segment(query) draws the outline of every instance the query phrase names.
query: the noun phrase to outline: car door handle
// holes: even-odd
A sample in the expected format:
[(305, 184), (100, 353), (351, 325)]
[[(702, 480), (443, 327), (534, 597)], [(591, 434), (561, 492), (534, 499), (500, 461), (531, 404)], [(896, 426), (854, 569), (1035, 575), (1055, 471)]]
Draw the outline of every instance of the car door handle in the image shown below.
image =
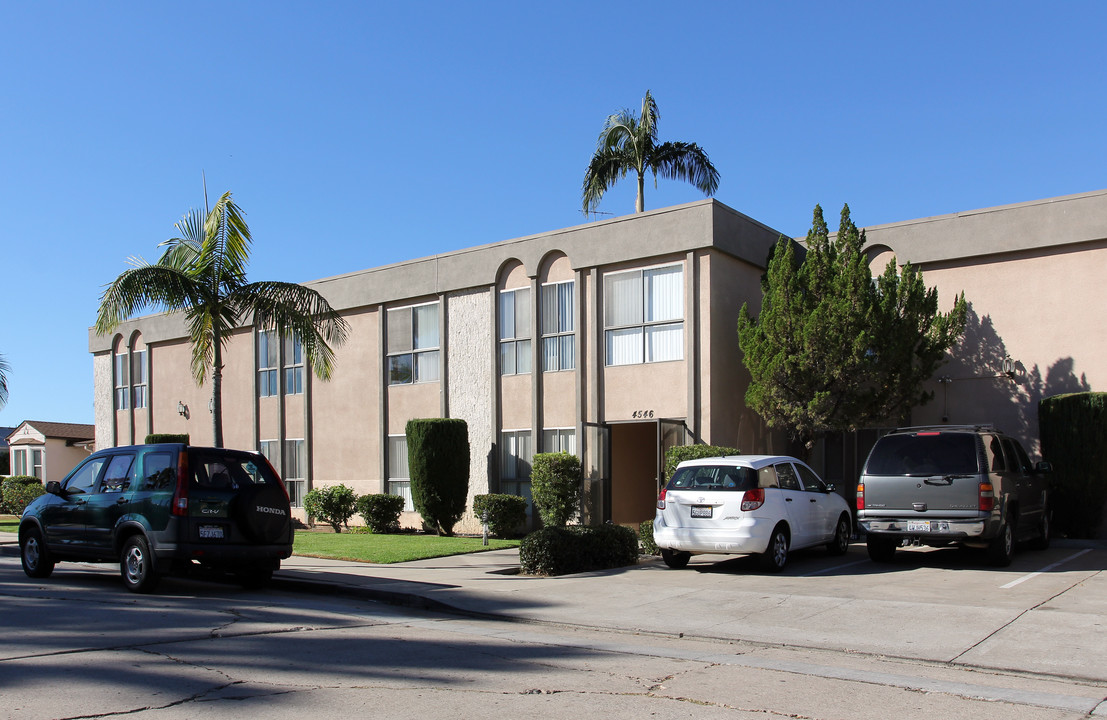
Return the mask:
[(786, 497), (788, 498), (785, 498), (786, 502), (791, 502), (794, 500), (790, 497)]
[(814, 503), (818, 502), (817, 501), (817, 499), (813, 497), (809, 499), (809, 502)]
[(120, 504), (120, 505), (125, 503), (129, 500), (128, 499), (127, 497), (121, 497), (117, 499), (116, 504)]

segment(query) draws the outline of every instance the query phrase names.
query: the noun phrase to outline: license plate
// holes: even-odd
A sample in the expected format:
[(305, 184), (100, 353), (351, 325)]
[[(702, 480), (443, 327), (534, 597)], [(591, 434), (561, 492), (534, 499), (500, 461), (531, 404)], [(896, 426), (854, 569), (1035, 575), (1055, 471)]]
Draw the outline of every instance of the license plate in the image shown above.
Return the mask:
[(199, 528), (199, 537), (207, 539), (224, 539), (224, 529), (222, 526), (214, 525), (201, 525)]
[(713, 509), (711, 506), (691, 506), (691, 518), (711, 518)]
[(931, 521), (907, 521), (907, 532), (931, 532)]

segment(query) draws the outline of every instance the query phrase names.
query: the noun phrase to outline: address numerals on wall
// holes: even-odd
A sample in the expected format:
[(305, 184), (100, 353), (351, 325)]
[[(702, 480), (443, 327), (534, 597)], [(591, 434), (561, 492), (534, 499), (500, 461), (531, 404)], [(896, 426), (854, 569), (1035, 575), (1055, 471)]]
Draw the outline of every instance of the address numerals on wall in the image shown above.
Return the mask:
[(633, 411), (631, 417), (635, 419), (645, 419), (654, 418), (654, 410), (637, 410)]

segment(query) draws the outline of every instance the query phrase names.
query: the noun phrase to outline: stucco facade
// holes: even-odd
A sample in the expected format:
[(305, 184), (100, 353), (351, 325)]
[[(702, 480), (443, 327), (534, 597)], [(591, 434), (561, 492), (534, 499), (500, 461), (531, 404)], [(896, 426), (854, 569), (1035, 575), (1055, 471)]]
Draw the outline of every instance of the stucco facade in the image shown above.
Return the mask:
[[(361, 492), (406, 492), (403, 432), (409, 418), (456, 417), (468, 422), (471, 451), (470, 493), (511, 492), (529, 495), (529, 461), (534, 452), (567, 449), (583, 458), (586, 520), (632, 523), (651, 517), (664, 449), (694, 441), (739, 447), (746, 452), (786, 452), (783, 434), (769, 430), (743, 403), (749, 376), (741, 362), (735, 328), (742, 303), (759, 308), (764, 261), (780, 234), (712, 199), (496, 243), (310, 282), (350, 323), (350, 340), (337, 351), (334, 377), (323, 383), (294, 362), (295, 350), (265, 337), (264, 329), (245, 327), (233, 334), (224, 357), (224, 428), (226, 445), (265, 450), (299, 497), (308, 488), (342, 482)], [(1105, 339), (1083, 319), (1107, 300), (1096, 275), (1107, 255), (1107, 195), (1106, 191), (868, 228), (869, 253), (879, 270), (892, 257), (920, 265), (945, 310), (962, 289), (973, 310), (965, 338), (932, 382), (935, 401), (912, 412), (913, 422), (992, 422), (1035, 443), (1037, 398), (1103, 385)], [(89, 336), (95, 375), (97, 445), (140, 443), (145, 432), (188, 432), (198, 445), (210, 440), (209, 387), (197, 388), (189, 369), (190, 351), (180, 316), (160, 315), (129, 320), (110, 337)], [(815, 459), (833, 482), (850, 483), (875, 431), (829, 441)], [(118, 407), (125, 354), (132, 383), (144, 377), (145, 386), (126, 408)], [(477, 520), (468, 514), (457, 530), (477, 532)]]

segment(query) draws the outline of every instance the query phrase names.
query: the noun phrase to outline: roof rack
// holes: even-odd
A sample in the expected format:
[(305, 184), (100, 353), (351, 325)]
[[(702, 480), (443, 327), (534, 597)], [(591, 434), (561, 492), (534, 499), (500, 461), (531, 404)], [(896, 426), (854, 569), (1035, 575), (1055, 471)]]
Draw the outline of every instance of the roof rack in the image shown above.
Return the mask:
[(891, 432), (911, 432), (927, 430), (959, 430), (982, 431), (998, 431), (993, 423), (979, 423), (977, 424), (967, 424), (961, 425), (939, 424), (914, 426), (898, 427)]

